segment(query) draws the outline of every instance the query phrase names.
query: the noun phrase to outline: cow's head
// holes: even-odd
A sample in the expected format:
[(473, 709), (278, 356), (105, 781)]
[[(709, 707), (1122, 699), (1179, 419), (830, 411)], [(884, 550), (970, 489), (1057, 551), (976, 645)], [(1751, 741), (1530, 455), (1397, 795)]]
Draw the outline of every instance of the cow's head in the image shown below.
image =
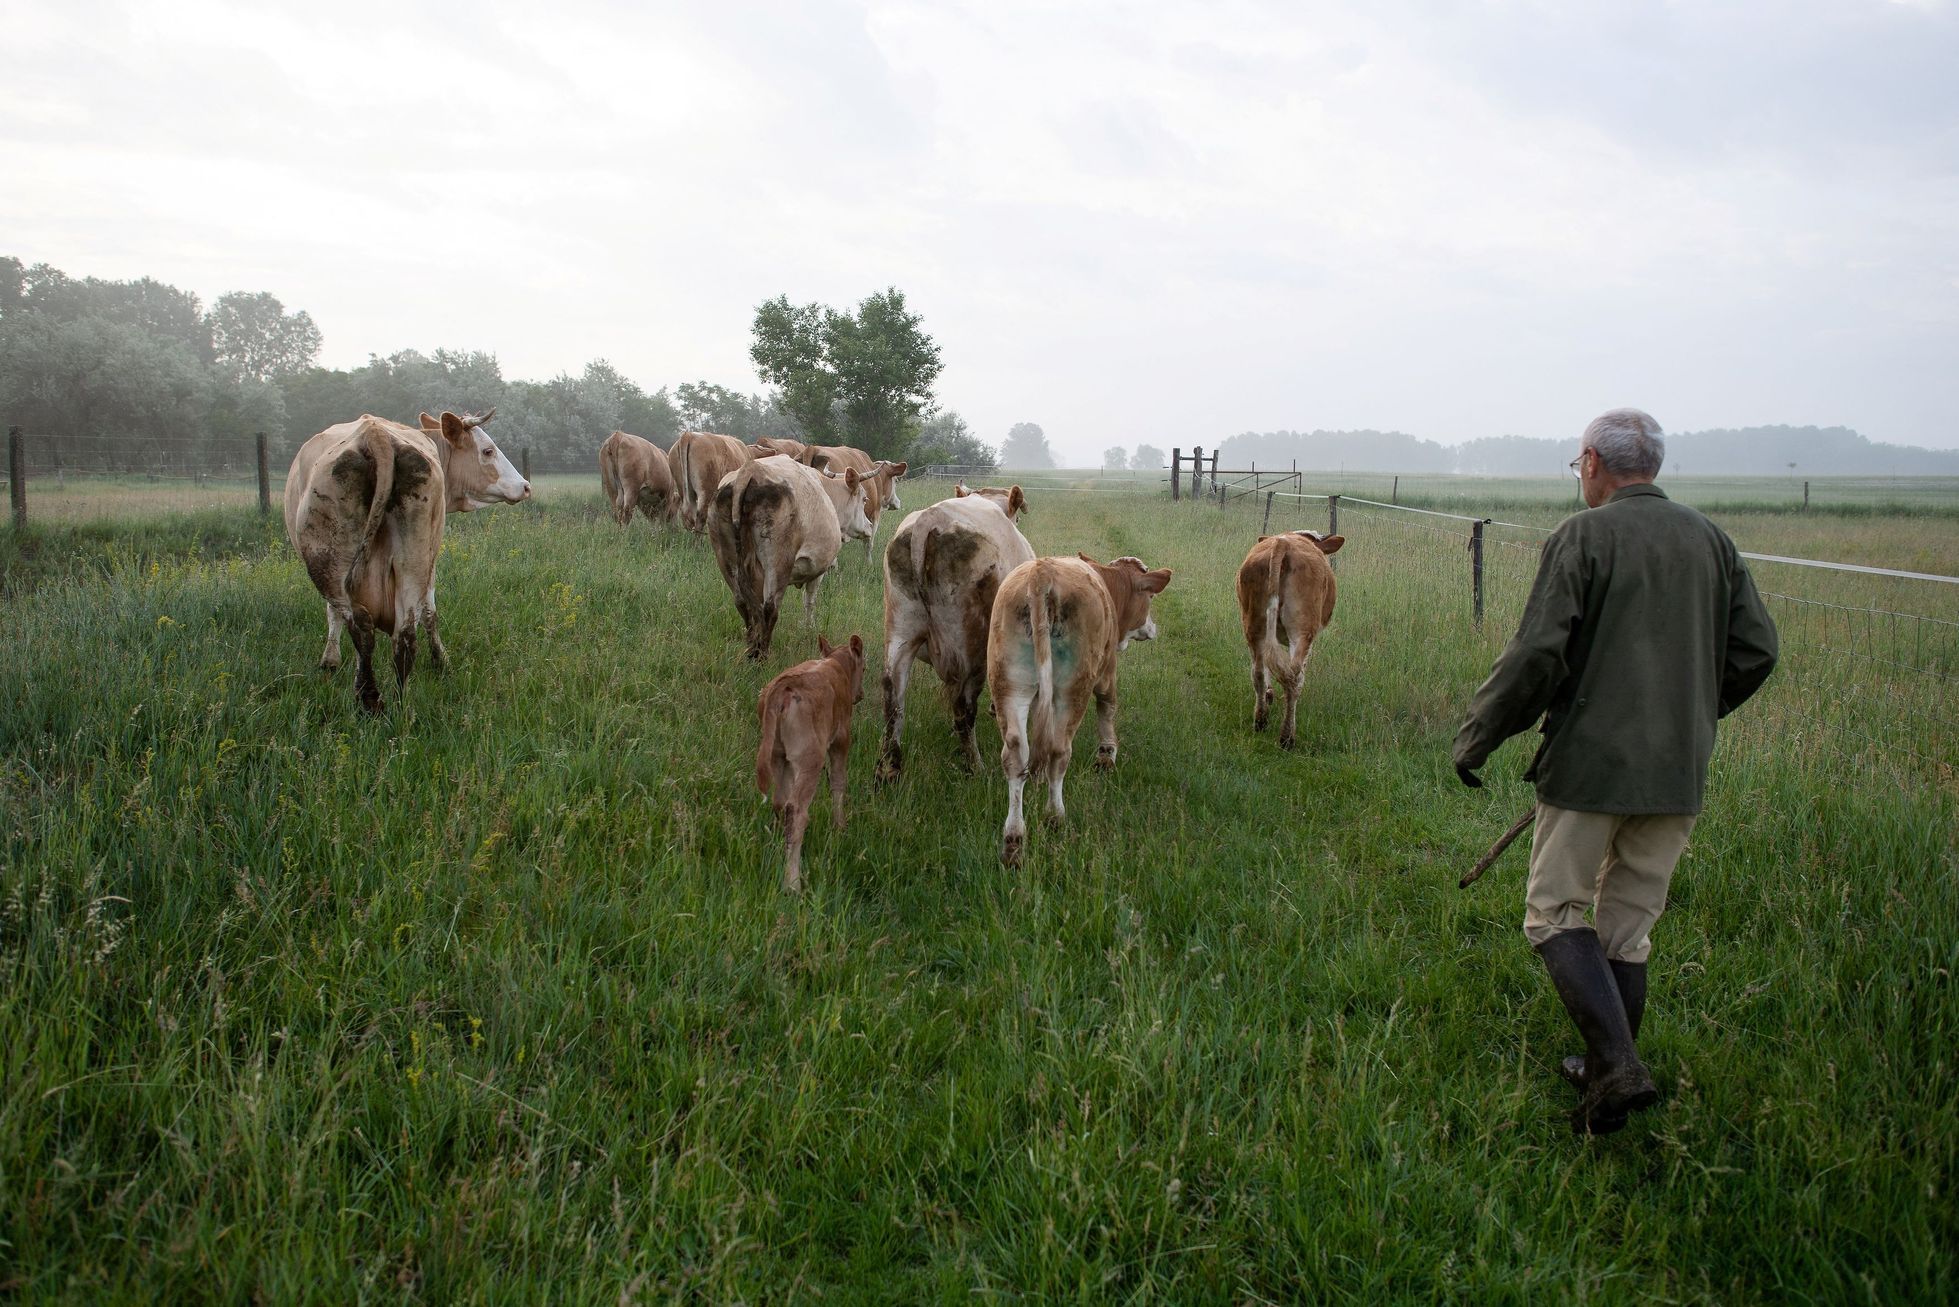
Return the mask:
[(1021, 487), (1016, 484), (1009, 488), (987, 487), (976, 489), (969, 488), (962, 481), (955, 486), (955, 497), (981, 497), (999, 506), (1011, 519), (1016, 520), (1027, 512), (1026, 500)]
[(831, 646), (820, 634), (817, 639), (821, 658), (838, 662), (846, 668), (852, 705), (862, 701), (863, 695), (863, 680), (864, 648), (861, 636), (853, 634), (846, 645)]
[(1344, 544), (1344, 536), (1338, 535), (1328, 536), (1310, 529), (1302, 529), (1292, 533), (1310, 539), (1323, 554), (1330, 555), (1338, 551)]
[(871, 474), (878, 482), (882, 509), (896, 511), (903, 508), (896, 489), (896, 481), (907, 473), (908, 463), (904, 461), (893, 462), (881, 461), (874, 465)]
[(446, 410), (437, 419), (424, 412), (419, 416), (423, 430), (436, 437), (444, 459), (444, 477), (448, 495), (447, 512), (464, 512), (497, 503), (517, 503), (531, 497), (532, 488), (482, 428), (494, 416), (495, 408), (480, 416), (461, 417)]
[(869, 539), (876, 530), (872, 516), (874, 487), (870, 479), (862, 476), (853, 468), (846, 468), (841, 472), (819, 470), (819, 474), (833, 481), (842, 481), (847, 491), (844, 501), (838, 508), (838, 517), (843, 539)]
[(1133, 556), (1120, 557), (1105, 565), (1080, 552), (1078, 558), (1096, 568), (1109, 592), (1114, 605), (1120, 636), (1118, 650), (1125, 649), (1132, 640), (1153, 640), (1158, 633), (1151, 610), (1151, 600), (1168, 585), (1173, 575), (1172, 569), (1147, 569), (1140, 559)]

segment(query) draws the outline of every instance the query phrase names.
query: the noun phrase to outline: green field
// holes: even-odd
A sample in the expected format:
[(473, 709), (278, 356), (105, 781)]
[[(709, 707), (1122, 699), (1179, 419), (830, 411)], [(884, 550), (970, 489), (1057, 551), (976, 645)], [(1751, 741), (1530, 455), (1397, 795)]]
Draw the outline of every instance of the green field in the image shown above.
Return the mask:
[[(1473, 626), (1460, 523), (1343, 510), (1339, 613), (1313, 658), (1295, 754), (1255, 734), (1230, 582), (1259, 516), (1132, 493), (1033, 492), (1025, 530), (1041, 552), (1135, 553), (1178, 574), (1156, 609), (1163, 636), (1123, 655), (1120, 766), (1099, 775), (1083, 731), (1063, 830), (1036, 824), (1022, 871), (997, 863), (1006, 791), (996, 766), (963, 775), (933, 677), (914, 680), (905, 779), (873, 787), (880, 707), (874, 658), (856, 720), (846, 832), (817, 801), (800, 901), (779, 893), (780, 847), (752, 781), (756, 692), (815, 645), (798, 603), (787, 606), (767, 665), (740, 662), (740, 622), (702, 541), (605, 518), (593, 478), (543, 479), (537, 503), (452, 519), (438, 586), (452, 671), (418, 674), (380, 720), (356, 714), (349, 673), (318, 674), (322, 608), (275, 525), (233, 508), (165, 521), (1, 533), (0, 752), (0, 1289), (24, 1300), (421, 1301), (1286, 1301), (1342, 1299), (1949, 1301), (1959, 1294), (1959, 738), (1959, 587), (1759, 567), (1787, 637), (1785, 668), (1724, 732), (1709, 805), (1658, 930), (1644, 1049), (1666, 1098), (1620, 1136), (1574, 1139), (1555, 1065), (1575, 1039), (1520, 931), (1522, 853), (1464, 892), (1455, 879), (1528, 802), (1525, 744), (1507, 746), (1474, 793), (1454, 781), (1447, 745), (1529, 582), (1528, 533), (1491, 546), (1486, 626)], [(1744, 548), (1908, 567), (1959, 555), (1959, 517), (1861, 512), (1722, 516)], [(823, 588), (820, 630), (879, 642), (880, 579), (855, 549)]]

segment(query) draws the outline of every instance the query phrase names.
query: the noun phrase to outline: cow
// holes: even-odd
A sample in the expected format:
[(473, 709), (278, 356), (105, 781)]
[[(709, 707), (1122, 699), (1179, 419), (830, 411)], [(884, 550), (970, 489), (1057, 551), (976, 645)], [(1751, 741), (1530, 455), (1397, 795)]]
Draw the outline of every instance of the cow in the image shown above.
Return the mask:
[(1303, 673), (1313, 642), (1333, 616), (1336, 591), (1335, 575), (1327, 558), (1345, 544), (1343, 535), (1324, 536), (1315, 531), (1303, 530), (1259, 538), (1237, 571), (1236, 588), (1245, 639), (1251, 654), (1255, 731), (1265, 730), (1273, 697), (1271, 679), (1276, 676), (1285, 694), (1285, 709), (1278, 742), (1283, 749), (1295, 747), (1296, 714)]
[(739, 438), (713, 433), (683, 431), (669, 450), (670, 471), (679, 499), (678, 515), (683, 526), (697, 534), (705, 531), (709, 504), (722, 478), (751, 461), (751, 451)]
[(946, 692), (955, 729), (969, 769), (977, 771), (980, 761), (975, 735), (978, 700), (986, 681), (988, 626), (995, 594), (1009, 571), (1034, 558), (1034, 550), (1015, 524), (1026, 508), (1022, 488), (969, 490), (961, 483), (953, 496), (906, 516), (884, 554), (884, 736), (876, 774), (880, 781), (894, 780), (901, 771), (905, 701), (914, 658), (920, 658), (937, 671)]
[(1150, 570), (1136, 557), (1121, 557), (1105, 565), (1081, 553), (1075, 558), (1042, 558), (1020, 564), (1003, 581), (992, 605), (987, 652), (987, 678), (993, 713), (1003, 739), (1001, 758), (1009, 789), (1009, 810), (1003, 830), (1002, 862), (1018, 867), (1026, 839), (1022, 792), (1029, 776), (1049, 783), (1049, 817), (1058, 822), (1066, 819), (1062, 793), (1075, 735), (1091, 694), (1096, 702), (1099, 743), (1095, 765), (1113, 768), (1118, 750), (1115, 727), (1117, 655), (1133, 640), (1152, 640), (1157, 633), (1150, 602), (1173, 579), (1171, 569)]
[(853, 634), (846, 645), (832, 646), (818, 635), (819, 659), (803, 662), (775, 676), (759, 696), (760, 740), (756, 757), (756, 780), (782, 827), (787, 848), (782, 888), (788, 893), (801, 893), (801, 848), (812, 802), (826, 767), (830, 784), (833, 823), (838, 831), (846, 828), (845, 797), (852, 711), (863, 695), (864, 644), (860, 636)]
[(390, 635), (399, 694), (415, 662), (417, 625), (426, 633), (434, 665), (445, 668), (448, 660), (437, 631), (433, 575), (447, 513), (530, 499), (532, 488), (483, 429), (495, 409), (479, 417), (421, 414), (419, 429), (368, 414), (317, 433), (300, 447), (289, 470), (283, 498), (287, 533), (327, 607), (327, 641), (318, 665), (330, 673), (341, 665), (341, 632), (351, 629), (357, 654), (356, 695), (363, 710), (378, 714), (382, 704), (372, 665), (375, 630)]
[(724, 476), (717, 486), (708, 511), (706, 530), (719, 567), (733, 595), (746, 629), (748, 657), (759, 662), (768, 653), (782, 595), (792, 584), (804, 588), (806, 614), (813, 620), (816, 598), (823, 576), (835, 566), (844, 537), (871, 531), (865, 508), (871, 486), (851, 469), (835, 478), (779, 456), (751, 461)]
[(903, 477), (909, 468), (905, 461), (891, 462), (874, 460), (864, 451), (848, 446), (807, 446), (808, 455), (807, 462), (813, 467), (841, 472), (848, 468), (857, 469), (859, 476), (874, 481), (875, 491), (871, 497), (868, 513), (873, 533), (866, 540), (868, 562), (874, 555), (875, 532), (880, 515), (884, 510), (901, 511), (902, 505), (895, 487), (897, 480)]
[(778, 454), (794, 461), (806, 464), (810, 463), (811, 446), (795, 440), (781, 437), (764, 437), (757, 440), (750, 448), (758, 458), (770, 454)]
[(599, 464), (603, 489), (616, 521), (623, 526), (629, 522), (636, 507), (652, 522), (671, 521), (677, 513), (678, 503), (667, 454), (649, 441), (622, 431), (613, 431), (604, 442), (599, 453)]

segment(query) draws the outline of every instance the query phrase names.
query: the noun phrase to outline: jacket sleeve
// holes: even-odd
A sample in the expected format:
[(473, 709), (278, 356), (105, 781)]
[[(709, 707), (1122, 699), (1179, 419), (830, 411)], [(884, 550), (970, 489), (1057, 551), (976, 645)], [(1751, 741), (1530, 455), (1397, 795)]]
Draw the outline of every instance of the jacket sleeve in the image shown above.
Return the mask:
[(1530, 727), (1544, 713), (1570, 672), (1566, 652), (1584, 611), (1584, 566), (1580, 551), (1566, 538), (1557, 534), (1547, 541), (1519, 629), (1497, 659), (1488, 678), (1473, 696), (1467, 717), (1454, 740), (1454, 763), (1472, 769), (1479, 768), (1504, 740)]
[(1724, 657), (1718, 716), (1725, 717), (1746, 701), (1765, 683), (1778, 661), (1779, 647), (1778, 632), (1747, 568), (1737, 559), (1732, 580), (1727, 644)]

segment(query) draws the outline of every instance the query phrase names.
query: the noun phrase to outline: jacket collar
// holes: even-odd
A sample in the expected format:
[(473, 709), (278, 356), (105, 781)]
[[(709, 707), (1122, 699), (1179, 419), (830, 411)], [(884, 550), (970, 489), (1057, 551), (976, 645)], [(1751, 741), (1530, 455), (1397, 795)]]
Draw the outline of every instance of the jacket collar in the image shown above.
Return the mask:
[(1665, 500), (1668, 496), (1658, 486), (1651, 483), (1641, 483), (1622, 487), (1613, 493), (1606, 502), (1608, 504), (1639, 496), (1655, 496)]

